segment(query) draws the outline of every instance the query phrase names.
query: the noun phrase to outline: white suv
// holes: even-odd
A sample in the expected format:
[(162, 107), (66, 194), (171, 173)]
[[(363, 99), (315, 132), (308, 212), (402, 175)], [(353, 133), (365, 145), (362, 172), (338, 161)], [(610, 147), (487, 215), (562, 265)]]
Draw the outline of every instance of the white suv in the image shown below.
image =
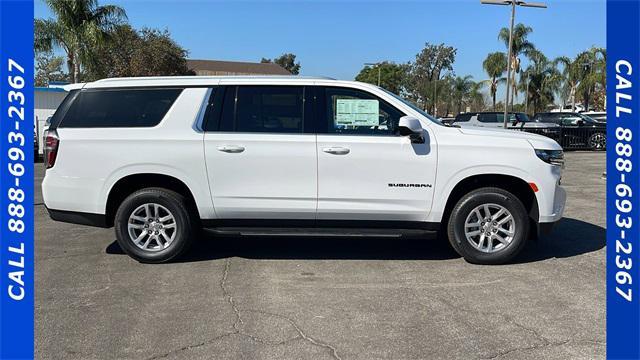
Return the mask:
[(279, 77), (168, 77), (108, 79), (74, 86), (53, 117), (46, 138), (46, 175), (42, 185), (45, 204), (53, 220), (105, 227), (114, 226), (120, 247), (137, 261), (164, 262), (184, 253), (203, 226), (222, 232), (247, 235), (289, 235), (400, 236), (408, 232), (442, 230), (456, 251), (473, 263), (503, 263), (513, 258), (524, 246), (527, 240), (562, 218), (566, 192), (559, 186), (564, 153), (557, 143), (545, 137), (521, 132), (447, 127), (407, 101), (374, 85), (321, 78)]

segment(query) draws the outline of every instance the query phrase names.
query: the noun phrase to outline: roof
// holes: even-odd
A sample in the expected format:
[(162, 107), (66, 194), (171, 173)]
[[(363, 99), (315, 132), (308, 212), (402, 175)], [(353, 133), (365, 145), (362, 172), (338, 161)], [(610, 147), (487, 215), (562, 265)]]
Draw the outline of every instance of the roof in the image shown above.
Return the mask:
[(34, 91), (39, 92), (65, 92), (64, 88), (58, 87), (42, 87), (36, 86), (35, 88), (34, 86)]
[[(144, 87), (148, 86), (159, 87), (165, 86), (184, 87), (203, 87), (221, 85), (248, 84), (261, 85), (312, 85), (319, 82), (336, 84), (341, 83), (354, 83), (349, 81), (342, 81), (324, 77), (282, 76), (185, 76), (151, 77), (113, 78), (104, 79), (89, 83), (81, 83), (68, 85), (64, 88), (68, 91), (79, 88), (102, 88), (125, 87)], [(374, 86), (369, 84), (363, 84), (363, 86)]]
[(233, 74), (254, 74), (277, 75), (291, 75), (291, 73), (279, 65), (274, 63), (263, 63), (241, 62), (228, 61), (210, 60), (187, 60), (187, 67), (197, 72), (211, 73), (204, 75)]

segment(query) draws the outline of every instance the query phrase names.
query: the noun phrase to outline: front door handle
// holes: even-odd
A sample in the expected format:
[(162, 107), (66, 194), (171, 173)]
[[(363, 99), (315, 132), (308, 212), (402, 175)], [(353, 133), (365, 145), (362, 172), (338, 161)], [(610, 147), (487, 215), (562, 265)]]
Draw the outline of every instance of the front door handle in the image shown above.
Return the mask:
[(323, 152), (331, 154), (340, 155), (345, 155), (349, 153), (350, 151), (350, 149), (342, 147), (329, 147), (325, 148), (322, 148)]
[(222, 152), (231, 153), (240, 153), (244, 151), (245, 149), (244, 147), (236, 145), (221, 145), (223, 146), (218, 146), (217, 149)]

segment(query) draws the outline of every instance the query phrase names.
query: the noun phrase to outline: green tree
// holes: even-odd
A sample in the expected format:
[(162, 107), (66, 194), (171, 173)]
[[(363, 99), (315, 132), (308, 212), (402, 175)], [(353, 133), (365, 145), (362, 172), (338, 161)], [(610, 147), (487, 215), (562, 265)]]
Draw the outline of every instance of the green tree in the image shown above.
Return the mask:
[(554, 94), (558, 92), (561, 86), (562, 80), (562, 74), (558, 69), (555, 61), (551, 61), (541, 52), (533, 50), (530, 54), (530, 64), (524, 71), (518, 86), (525, 94), (525, 104), (528, 104), (527, 111), (532, 113), (544, 111), (548, 105), (554, 103)]
[(162, 30), (144, 28), (138, 32), (129, 25), (121, 25), (112, 33), (112, 41), (99, 47), (95, 52), (96, 61), (87, 67), (86, 79), (90, 81), (110, 77), (162, 76), (187, 75), (195, 75), (187, 66), (187, 51), (181, 47), (172, 39), (168, 30)]
[[(580, 53), (573, 59), (566, 57), (560, 57), (555, 60), (555, 64), (562, 67), (562, 83), (561, 94), (563, 105), (570, 101), (572, 105), (572, 109), (576, 109), (576, 99), (581, 99), (585, 108), (589, 109), (591, 97), (594, 95), (603, 102), (606, 86), (606, 49), (595, 47)], [(604, 108), (604, 103), (597, 106)]]
[(437, 45), (425, 43), (425, 47), (416, 55), (415, 60), (411, 65), (409, 80), (407, 83), (407, 91), (410, 97), (424, 109), (431, 108), (432, 112), (435, 108), (437, 97), (437, 87), (440, 81), (442, 73), (449, 71), (453, 71), (453, 65), (457, 50), (453, 47), (442, 44)]
[(298, 75), (300, 71), (301, 66), (299, 62), (295, 63), (296, 55), (292, 53), (285, 53), (278, 57), (272, 60), (273, 59), (262, 58), (260, 63), (275, 63), (279, 65), (287, 70), (294, 75)]
[(471, 75), (467, 75), (463, 77), (459, 76), (455, 77), (453, 84), (453, 94), (456, 102), (457, 108), (458, 113), (462, 112), (463, 105), (468, 99), (475, 84), (473, 80)]
[(398, 64), (391, 62), (384, 61), (373, 66), (365, 66), (355, 78), (355, 80), (372, 84), (377, 85), (379, 80), (380, 86), (396, 94), (400, 94), (403, 90), (409, 69), (409, 64)]
[(64, 60), (61, 56), (54, 56), (52, 52), (40, 52), (36, 54), (36, 61), (35, 68), (36, 72), (35, 77), (35, 86), (48, 86), (51, 81), (68, 81), (68, 76), (64, 73), (62, 68)]
[[(532, 28), (519, 23), (513, 28), (511, 63), (511, 79), (510, 81), (512, 94), (510, 99), (512, 108), (513, 107), (514, 99), (517, 95), (517, 89), (516, 76), (520, 71), (521, 55), (528, 56), (535, 50), (535, 46), (526, 38), (533, 32)], [(498, 38), (504, 42), (508, 53), (509, 45), (509, 29), (505, 27), (500, 30), (499, 33)]]
[(126, 14), (123, 8), (113, 5), (98, 6), (97, 0), (44, 0), (54, 15), (56, 19), (35, 19), (34, 26), (34, 45), (36, 52), (49, 51), (60, 47), (67, 55), (67, 65), (73, 83), (80, 82), (81, 67), (89, 64), (94, 60), (93, 49), (110, 41), (113, 30), (126, 19)]
[(483, 62), (483, 68), (490, 78), (487, 82), (489, 86), (489, 91), (492, 98), (492, 102), (493, 110), (496, 111), (496, 96), (498, 85), (505, 82), (506, 78), (502, 77), (502, 76), (506, 70), (507, 64), (507, 55), (501, 52), (495, 52), (489, 54)]

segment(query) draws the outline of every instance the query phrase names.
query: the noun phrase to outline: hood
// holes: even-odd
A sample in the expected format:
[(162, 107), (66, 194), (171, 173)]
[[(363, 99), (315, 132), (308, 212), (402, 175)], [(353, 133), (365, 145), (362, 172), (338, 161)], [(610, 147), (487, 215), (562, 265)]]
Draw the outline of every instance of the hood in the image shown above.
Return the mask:
[(534, 134), (522, 131), (503, 129), (470, 128), (461, 128), (456, 129), (466, 135), (491, 137), (498, 138), (520, 139), (528, 141), (534, 149), (555, 150), (562, 150), (562, 147), (557, 142), (552, 139), (542, 135)]
[(522, 127), (527, 128), (557, 128), (561, 126), (559, 125), (554, 123), (536, 122), (527, 122), (522, 125)]

